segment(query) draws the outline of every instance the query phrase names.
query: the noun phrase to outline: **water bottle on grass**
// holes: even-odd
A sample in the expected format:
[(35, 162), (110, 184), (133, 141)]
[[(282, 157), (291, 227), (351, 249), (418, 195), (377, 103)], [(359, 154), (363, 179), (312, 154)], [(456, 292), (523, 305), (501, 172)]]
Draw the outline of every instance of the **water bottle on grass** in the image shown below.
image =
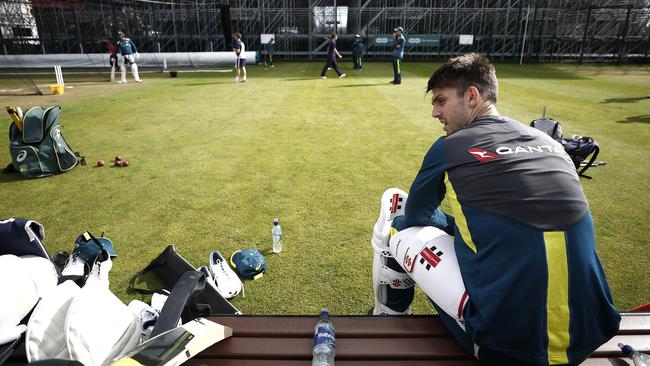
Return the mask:
[(276, 217), (274, 220), (274, 225), (272, 229), (273, 253), (280, 253), (282, 250), (282, 231), (279, 223), (279, 219)]
[(323, 309), (319, 320), (314, 329), (314, 341), (312, 366), (333, 366), (335, 357), (335, 329), (330, 319), (330, 315), (328, 309)]

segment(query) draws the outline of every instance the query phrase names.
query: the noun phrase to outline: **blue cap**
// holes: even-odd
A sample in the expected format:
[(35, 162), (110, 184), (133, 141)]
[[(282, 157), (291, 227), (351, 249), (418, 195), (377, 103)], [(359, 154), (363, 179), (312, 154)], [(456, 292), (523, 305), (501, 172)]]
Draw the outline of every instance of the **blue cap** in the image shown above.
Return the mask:
[(230, 259), (230, 263), (241, 277), (254, 280), (262, 276), (266, 268), (267, 264), (263, 255), (255, 248), (248, 249), (240, 250), (233, 253)]
[(75, 248), (72, 253), (76, 253), (79, 257), (91, 263), (92, 263), (102, 249), (105, 249), (112, 258), (118, 256), (115, 252), (112, 241), (110, 239), (103, 237), (94, 237), (90, 232), (86, 231), (78, 236), (75, 242)]

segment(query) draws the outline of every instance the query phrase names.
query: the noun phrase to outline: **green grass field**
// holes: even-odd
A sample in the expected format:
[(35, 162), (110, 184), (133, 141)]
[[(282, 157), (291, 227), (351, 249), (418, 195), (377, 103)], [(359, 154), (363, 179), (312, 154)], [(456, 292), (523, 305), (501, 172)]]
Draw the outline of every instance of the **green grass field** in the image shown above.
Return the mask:
[[(439, 122), (431, 118), (430, 98), (424, 95), (427, 78), (439, 64), (405, 62), (402, 86), (389, 85), (392, 75), (389, 63), (366, 63), (363, 72), (354, 72), (347, 61), (342, 67), (349, 77), (337, 80), (332, 70), (327, 81), (317, 78), (322, 63), (278, 63), (277, 68), (249, 67), (247, 84), (233, 84), (233, 73), (184, 73), (173, 79), (164, 74), (143, 74), (144, 84), (117, 85), (101, 82), (105, 76), (66, 79), (72, 87), (61, 96), (0, 96), (1, 104), (29, 106), (61, 104), (64, 135), (73, 148), (85, 155), (89, 164), (62, 175), (27, 181), (8, 174), (0, 174), (0, 217), (29, 217), (45, 225), (48, 251), (71, 250), (78, 234), (87, 229), (112, 239), (119, 254), (111, 273), (111, 289), (125, 301), (140, 297), (125, 293), (129, 278), (170, 244), (195, 266), (206, 265), (209, 251), (218, 250), (227, 256), (239, 248), (256, 247), (265, 252), (269, 267), (262, 279), (246, 282), (246, 297), (239, 296), (231, 302), (246, 314), (315, 314), (325, 305), (335, 314), (366, 314), (373, 306), (370, 239), (381, 193), (390, 186), (408, 189), (430, 144), (443, 133)], [(519, 66), (496, 64), (500, 85), (499, 112), (526, 123), (542, 114), (543, 105), (563, 126), (565, 133), (595, 136), (602, 149), (599, 159), (609, 164), (589, 171), (594, 180), (582, 180), (595, 220), (598, 250), (609, 279), (616, 305), (622, 310), (650, 301), (650, 259), (649, 218), (650, 144), (650, 67)], [(271, 229), (274, 216), (279, 216), (285, 237), (283, 254), (271, 254)], [(10, 163), (7, 139), (10, 117), (0, 115), (0, 166)], [(132, 164), (128, 168), (94, 167), (98, 159), (110, 160), (119, 153)], [(433, 310), (419, 290), (413, 309), (419, 314)], [(20, 84), (20, 80), (2, 76), (0, 87)], [(53, 76), (36, 78), (37, 83), (53, 82)]]

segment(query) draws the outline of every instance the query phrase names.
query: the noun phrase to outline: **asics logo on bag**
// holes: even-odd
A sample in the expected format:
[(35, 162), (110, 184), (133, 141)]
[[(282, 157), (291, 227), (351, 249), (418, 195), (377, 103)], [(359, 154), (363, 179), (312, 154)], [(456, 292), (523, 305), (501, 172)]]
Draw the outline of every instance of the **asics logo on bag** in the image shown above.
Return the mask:
[(25, 150), (21, 150), (17, 155), (16, 159), (18, 163), (24, 161), (27, 156), (27, 151)]
[(551, 153), (559, 153), (564, 151), (563, 146), (543, 145), (521, 145), (513, 147), (505, 146), (500, 146), (496, 148), (495, 153), (478, 148), (471, 148), (467, 151), (482, 164), (495, 160), (501, 160), (503, 155), (520, 154)]

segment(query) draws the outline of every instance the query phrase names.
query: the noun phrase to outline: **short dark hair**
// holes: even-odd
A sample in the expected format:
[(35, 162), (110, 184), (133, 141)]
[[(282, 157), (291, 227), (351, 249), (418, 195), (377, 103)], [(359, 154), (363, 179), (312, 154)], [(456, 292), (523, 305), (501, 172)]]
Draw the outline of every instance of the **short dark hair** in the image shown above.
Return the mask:
[(498, 84), (494, 67), (487, 58), (482, 57), (476, 53), (469, 53), (464, 55), (449, 59), (446, 63), (434, 72), (428, 82), (427, 89), (427, 93), (435, 89), (450, 87), (456, 87), (459, 96), (462, 96), (467, 89), (471, 86), (475, 86), (478, 90), (482, 97), (496, 105), (498, 93)]
[(335, 39), (333, 38), (337, 37), (337, 34), (332, 34), (330, 37), (330, 39)]
[(235, 37), (241, 39), (242, 35), (241, 33), (237, 32), (236, 34), (235, 32)]

